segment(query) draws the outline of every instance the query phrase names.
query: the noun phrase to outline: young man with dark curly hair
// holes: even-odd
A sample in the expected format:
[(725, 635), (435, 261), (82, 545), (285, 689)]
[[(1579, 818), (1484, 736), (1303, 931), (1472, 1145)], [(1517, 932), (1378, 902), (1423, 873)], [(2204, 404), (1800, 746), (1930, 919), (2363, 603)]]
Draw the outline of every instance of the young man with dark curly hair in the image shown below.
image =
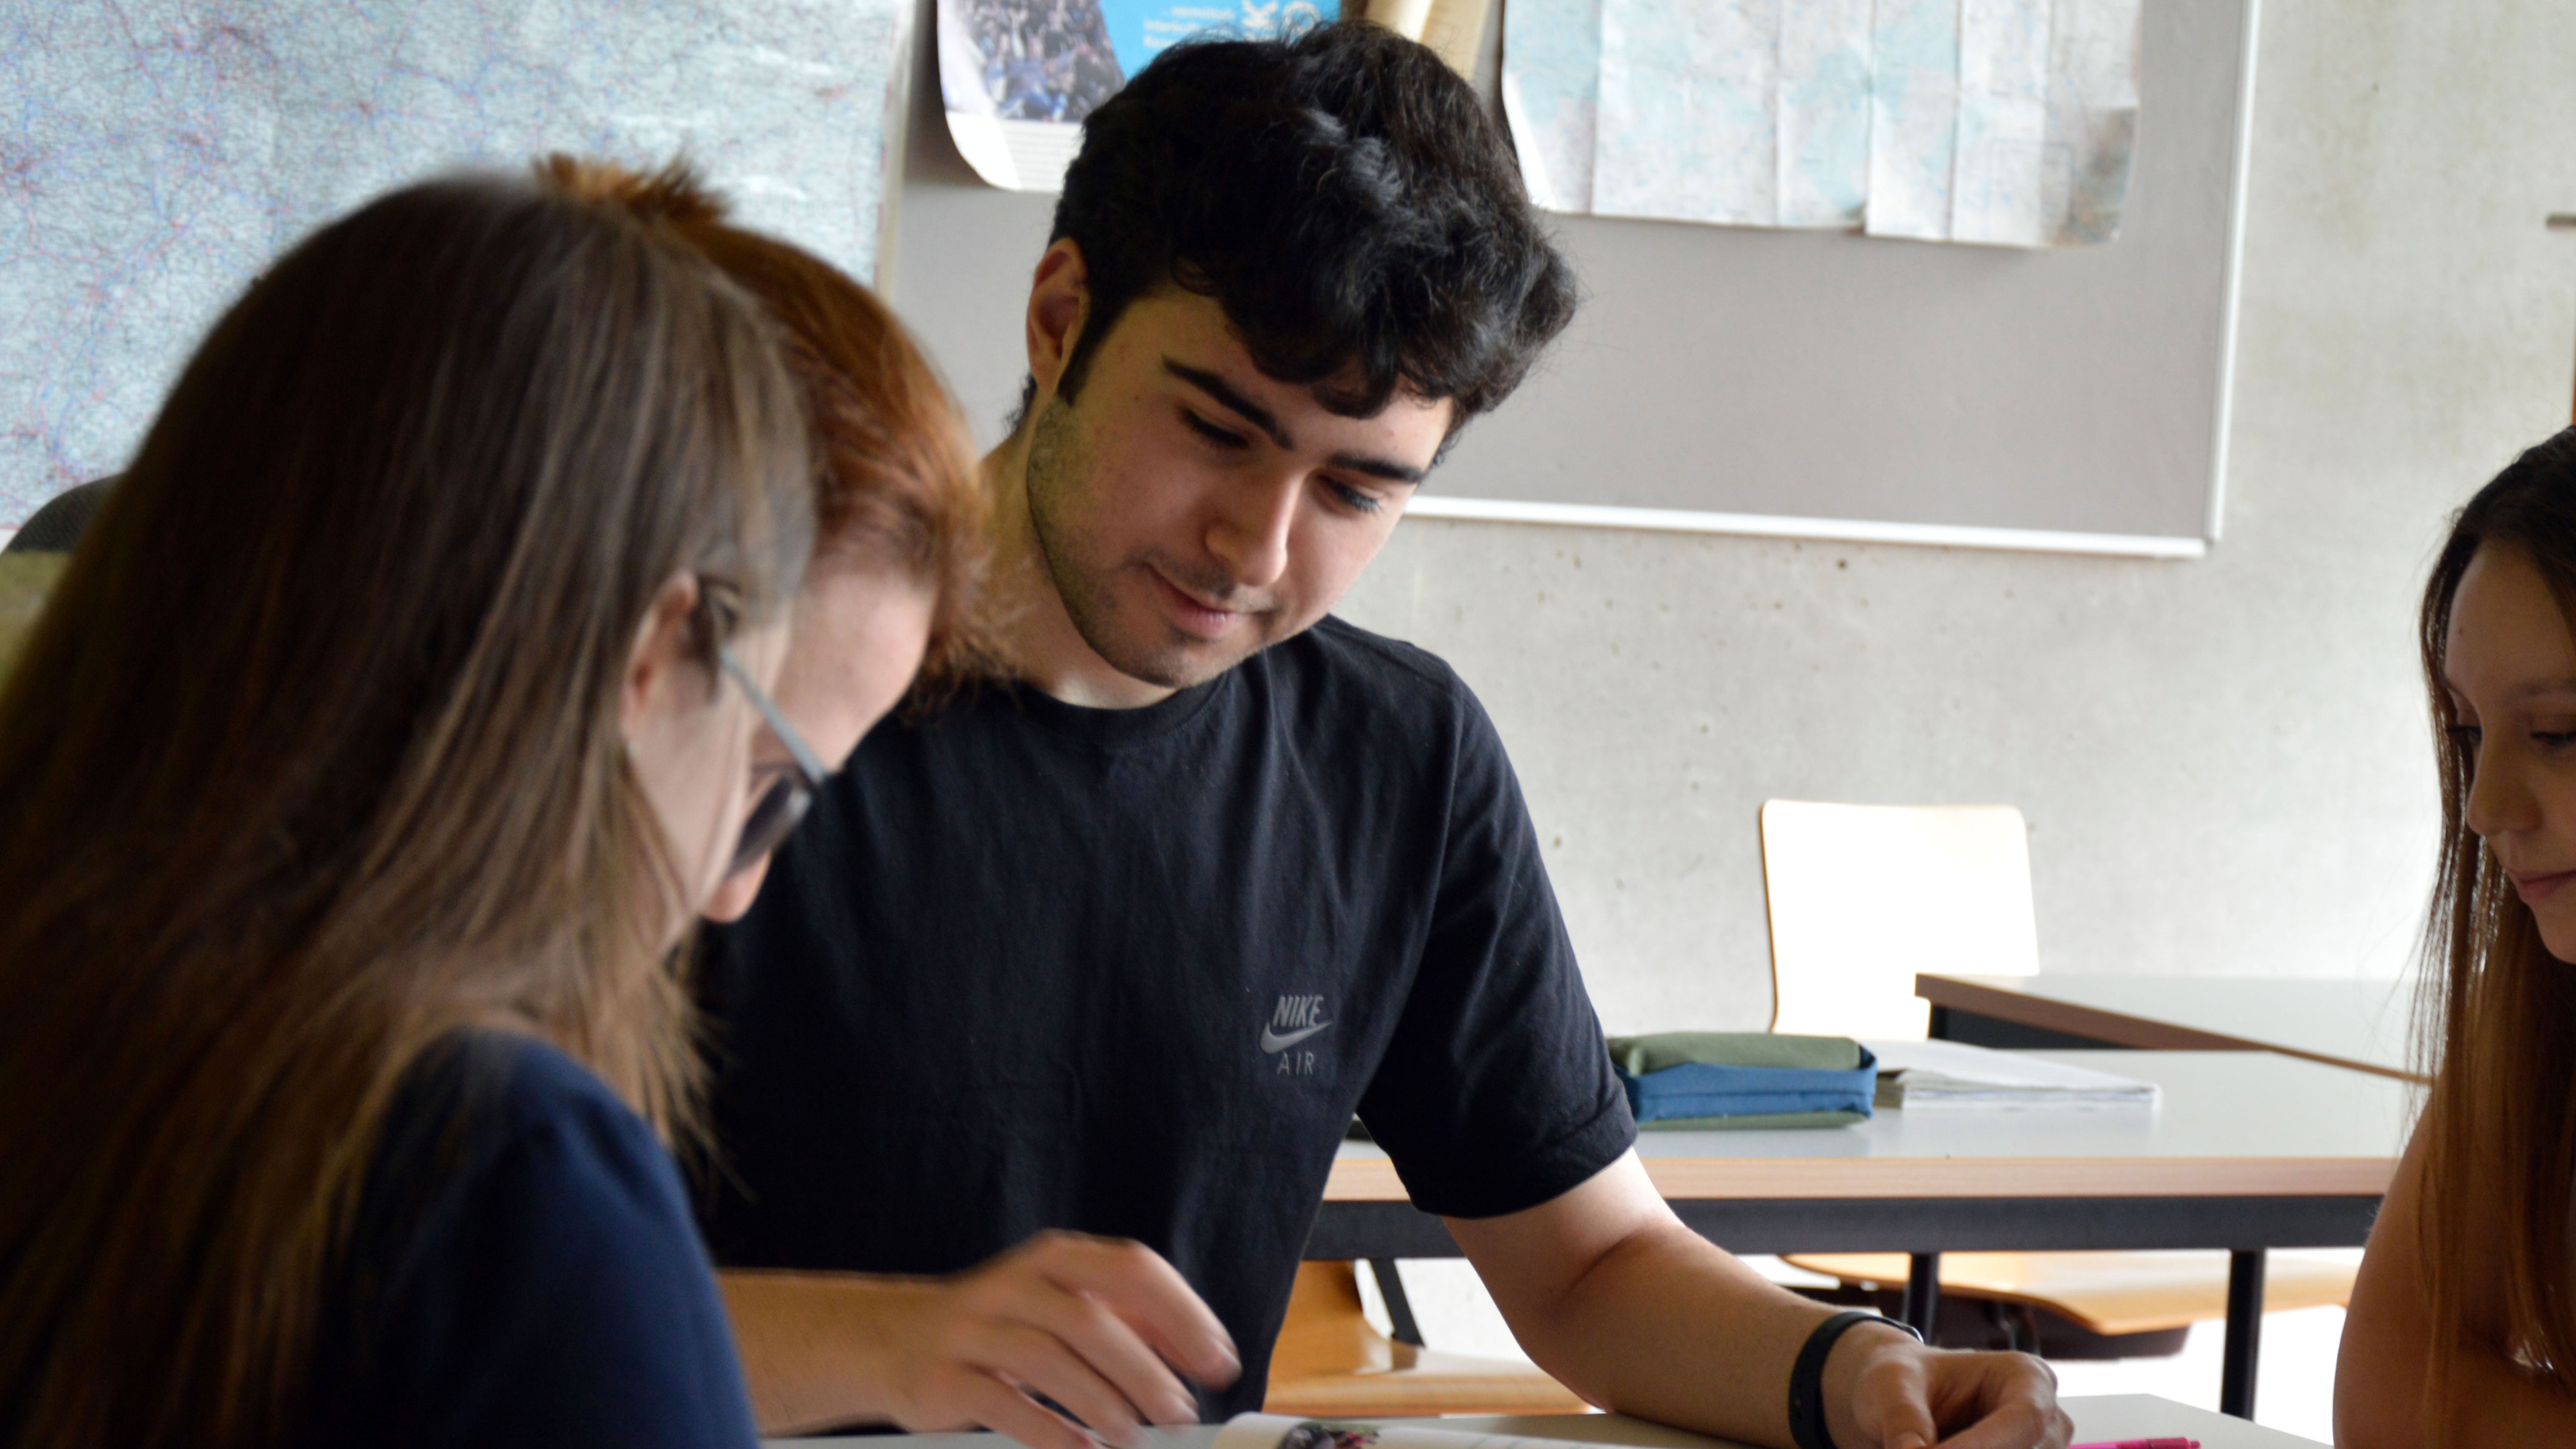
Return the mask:
[(1853, 1325), (1764, 1281), (1678, 1222), (1650, 1184), (1508, 760), (1473, 695), (1440, 660), (1329, 617), (1459, 429), (1505, 399), (1575, 309), (1575, 281), (1538, 226), (1499, 128), (1427, 49), (1348, 23), (1285, 42), (1203, 43), (1172, 49), (1091, 116), (1025, 309), (1030, 381), (1016, 429), (991, 458), (1011, 679), (870, 735), (779, 858), (762, 901), (709, 952), (722, 1176), (707, 1217), (764, 1421), (773, 1429), (875, 1419), (917, 1429), (991, 1426), (1040, 1449), (1129, 1442), (1138, 1428), (1252, 1409), (1336, 1146), (1355, 1111), (1391, 1156), (1417, 1206), (1442, 1216), (1536, 1361), (1596, 1404), (1746, 1441), (1869, 1449), (2024, 1449), (2066, 1441), (2046, 1368), (2024, 1356), (1933, 1352), (1882, 1320)]

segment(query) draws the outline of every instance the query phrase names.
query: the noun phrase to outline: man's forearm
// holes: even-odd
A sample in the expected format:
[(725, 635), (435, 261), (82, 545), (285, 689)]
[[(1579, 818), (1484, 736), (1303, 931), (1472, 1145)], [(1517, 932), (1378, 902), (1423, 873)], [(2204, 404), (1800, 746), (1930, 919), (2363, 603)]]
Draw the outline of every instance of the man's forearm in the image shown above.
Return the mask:
[(887, 1332), (891, 1325), (913, 1318), (934, 1287), (930, 1280), (879, 1275), (761, 1270), (725, 1270), (717, 1278), (732, 1322), (759, 1430), (771, 1435), (890, 1420)]
[(1551, 1311), (1513, 1314), (1513, 1325), (1537, 1362), (1584, 1397), (1608, 1409), (1724, 1437), (1769, 1444), (1789, 1443), (1785, 1388), (1797, 1355), (1816, 1324), (1834, 1311), (1770, 1284), (1678, 1223), (1646, 1229), (1620, 1242), (1554, 1300)]

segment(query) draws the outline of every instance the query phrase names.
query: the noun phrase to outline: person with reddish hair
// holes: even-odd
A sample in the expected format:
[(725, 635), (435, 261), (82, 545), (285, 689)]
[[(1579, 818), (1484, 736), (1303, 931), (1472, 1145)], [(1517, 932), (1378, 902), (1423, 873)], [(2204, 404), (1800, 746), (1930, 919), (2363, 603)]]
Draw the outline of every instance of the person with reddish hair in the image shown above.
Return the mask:
[[(794, 607), (792, 644), (774, 694), (825, 770), (838, 769), (865, 730), (909, 692), (919, 704), (932, 703), (982, 673), (989, 648), (980, 619), (989, 507), (960, 410), (925, 354), (892, 312), (867, 288), (808, 250), (732, 222), (726, 201), (683, 162), (649, 172), (557, 153), (537, 163), (541, 178), (569, 195), (622, 208), (695, 249), (762, 305), (779, 328), (782, 351), (805, 400), (817, 455), (815, 552)], [(750, 907), (768, 867), (766, 856), (728, 879), (704, 911), (714, 921), (734, 920)], [(772, 789), (803, 798), (811, 789), (773, 739), (764, 738), (755, 766)]]

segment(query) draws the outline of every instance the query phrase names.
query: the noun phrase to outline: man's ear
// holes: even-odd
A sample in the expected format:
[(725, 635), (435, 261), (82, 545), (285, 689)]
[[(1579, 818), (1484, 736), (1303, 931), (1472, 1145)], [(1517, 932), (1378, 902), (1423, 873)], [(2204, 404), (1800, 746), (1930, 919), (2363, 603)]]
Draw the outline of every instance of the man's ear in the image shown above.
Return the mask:
[(700, 589), (694, 573), (683, 571), (673, 573), (658, 591), (638, 625), (620, 687), (620, 731), (631, 744), (659, 694), (664, 696), (696, 659), (691, 620), (699, 605)]
[(1029, 371), (1041, 398), (1055, 394), (1088, 316), (1090, 301), (1087, 268), (1078, 244), (1066, 237), (1051, 244), (1038, 264), (1033, 279), (1025, 321)]

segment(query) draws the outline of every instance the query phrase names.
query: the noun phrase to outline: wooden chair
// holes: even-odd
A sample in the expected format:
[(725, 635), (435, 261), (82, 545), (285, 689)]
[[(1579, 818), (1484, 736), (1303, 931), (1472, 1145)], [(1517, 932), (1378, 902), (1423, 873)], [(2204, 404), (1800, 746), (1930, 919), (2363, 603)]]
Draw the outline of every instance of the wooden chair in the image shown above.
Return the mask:
[[(2222, 1316), (2229, 1255), (2223, 1250), (1943, 1254), (1939, 1279), (1942, 1293), (2044, 1311), (2069, 1320), (2092, 1335), (2119, 1337), (2163, 1333)], [(2266, 1313), (2346, 1304), (2355, 1269), (2341, 1262), (2272, 1254), (2267, 1261), (2264, 1296)], [(1901, 1290), (1908, 1279), (1909, 1257), (1901, 1253), (1879, 1254), (1796, 1254), (1784, 1259), (1798, 1267), (1838, 1279), (1847, 1289)]]
[(1365, 1318), (1353, 1262), (1308, 1262), (1301, 1264), (1284, 1324), (1272, 1354), (1266, 1412), (1318, 1418), (1360, 1418), (1474, 1414), (1553, 1414), (1585, 1412), (1590, 1406), (1539, 1369), (1522, 1363), (1442, 1352), (1392, 1340)]
[[(1916, 1041), (1927, 1036), (1929, 1004), (1913, 994), (1917, 972), (2032, 975), (2037, 963), (2026, 824), (2011, 806), (1870, 806), (1773, 800), (1759, 814), (1775, 993), (1774, 1031)], [(1938, 1293), (2044, 1309), (2101, 1335), (2159, 1332), (2225, 1316), (2228, 1264), (2225, 1252), (2096, 1252), (2043, 1254), (1961, 1253), (1939, 1255)], [(2285, 1258), (2266, 1273), (2266, 1310), (2345, 1304), (2351, 1291), (2352, 1266)], [(1785, 1260), (1858, 1289), (1909, 1283), (1905, 1254), (1798, 1254)]]
[(2026, 828), (2021, 812), (2010, 806), (1873, 806), (1772, 800), (1761, 806), (1759, 818), (1775, 992), (1774, 1032), (1920, 1041), (1928, 1034), (1929, 1004), (1913, 994), (1917, 972), (2035, 975), (2037, 959)]

